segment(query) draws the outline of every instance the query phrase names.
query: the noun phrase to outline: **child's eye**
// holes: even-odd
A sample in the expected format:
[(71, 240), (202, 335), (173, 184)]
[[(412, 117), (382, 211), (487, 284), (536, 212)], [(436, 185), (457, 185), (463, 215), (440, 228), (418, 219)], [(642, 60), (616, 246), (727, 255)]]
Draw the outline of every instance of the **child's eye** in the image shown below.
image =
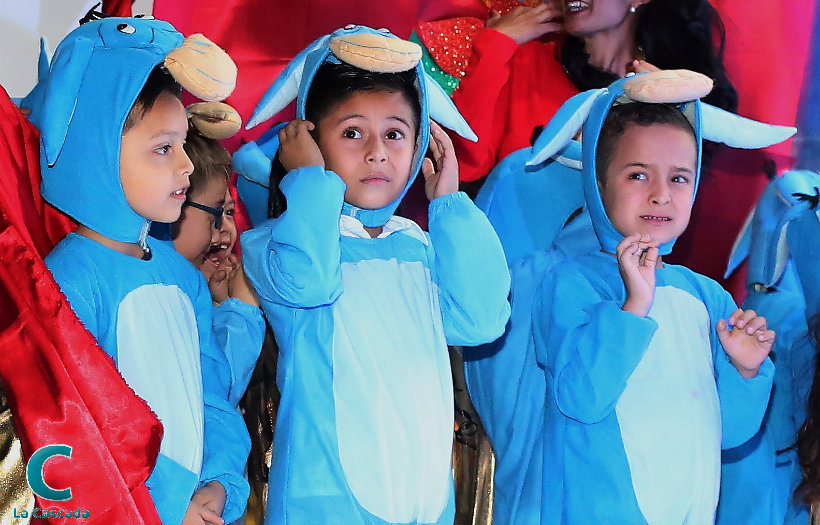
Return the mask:
[(362, 137), (360, 136), (362, 136), (360, 131), (354, 128), (348, 128), (344, 130), (343, 135), (344, 138), (353, 139), (357, 139)]
[(399, 130), (390, 130), (385, 135), (387, 139), (392, 140), (399, 140), (403, 138), (405, 136), (403, 132)]
[(629, 179), (638, 180), (646, 180), (646, 177), (647, 178), (645, 174), (641, 172), (635, 172), (630, 174), (629, 175)]
[(671, 180), (675, 183), (686, 184), (690, 183), (689, 182), (689, 178), (683, 175), (674, 175)]
[(166, 155), (170, 150), (172, 145), (166, 144), (155, 149), (154, 151), (159, 154), (162, 155)]
[(227, 216), (229, 217), (233, 217), (235, 212), (236, 211), (232, 208), (226, 208), (223, 213)]

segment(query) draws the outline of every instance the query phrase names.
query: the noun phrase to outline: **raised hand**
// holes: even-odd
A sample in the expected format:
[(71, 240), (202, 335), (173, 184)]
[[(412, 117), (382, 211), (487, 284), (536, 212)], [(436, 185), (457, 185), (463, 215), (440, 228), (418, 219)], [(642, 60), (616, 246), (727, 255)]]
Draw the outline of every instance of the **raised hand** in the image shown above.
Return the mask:
[(555, 6), (552, 2), (546, 2), (536, 7), (516, 7), (503, 16), (493, 11), (486, 23), (486, 27), (491, 28), (508, 36), (514, 40), (520, 45), (540, 37), (548, 33), (560, 31), (562, 27), (560, 20), (562, 13), (560, 7)]
[(635, 233), (626, 237), (616, 246), (616, 254), (620, 273), (625, 285), (627, 296), (621, 309), (643, 317), (647, 315), (651, 307), (654, 297), (656, 279), (655, 272), (658, 261), (658, 243), (651, 235)]
[(744, 378), (751, 378), (757, 375), (760, 366), (771, 350), (775, 337), (775, 332), (768, 329), (766, 319), (752, 310), (737, 309), (729, 318), (730, 329), (725, 320), (720, 320), (716, 326), (717, 335), (732, 364)]
[(310, 133), (315, 127), (312, 122), (295, 118), (278, 132), (280, 144), (278, 152), (279, 160), (284, 168), (288, 171), (298, 168), (310, 166), (325, 166), (324, 160), (320, 150)]
[(425, 181), (425, 190), (428, 200), (432, 200), (438, 197), (458, 191), (458, 166), (452, 141), (439, 125), (431, 120), (430, 125), (430, 132), (429, 151), (434, 159), (425, 158), (422, 163), (422, 171)]

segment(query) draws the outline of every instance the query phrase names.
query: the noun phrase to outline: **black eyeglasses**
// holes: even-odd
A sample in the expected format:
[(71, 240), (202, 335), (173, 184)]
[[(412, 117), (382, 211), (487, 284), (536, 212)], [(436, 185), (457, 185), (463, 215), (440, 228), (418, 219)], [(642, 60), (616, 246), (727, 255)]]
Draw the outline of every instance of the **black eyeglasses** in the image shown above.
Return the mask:
[(216, 230), (220, 229), (223, 221), (224, 207), (215, 208), (204, 205), (190, 200), (186, 200), (183, 205), (190, 206), (199, 209), (208, 213), (214, 216), (215, 218), (213, 225)]

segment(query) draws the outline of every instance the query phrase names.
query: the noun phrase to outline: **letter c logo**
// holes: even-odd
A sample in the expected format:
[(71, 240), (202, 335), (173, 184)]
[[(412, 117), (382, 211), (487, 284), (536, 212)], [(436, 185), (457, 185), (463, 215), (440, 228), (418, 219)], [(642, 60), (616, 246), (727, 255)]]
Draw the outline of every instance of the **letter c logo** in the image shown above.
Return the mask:
[(34, 493), (44, 499), (52, 501), (65, 501), (71, 499), (71, 491), (70, 487), (61, 490), (57, 490), (47, 485), (44, 480), (43, 471), (45, 463), (53, 456), (58, 456), (71, 457), (72, 447), (65, 445), (49, 445), (39, 449), (31, 456), (26, 469), (26, 475), (28, 483)]

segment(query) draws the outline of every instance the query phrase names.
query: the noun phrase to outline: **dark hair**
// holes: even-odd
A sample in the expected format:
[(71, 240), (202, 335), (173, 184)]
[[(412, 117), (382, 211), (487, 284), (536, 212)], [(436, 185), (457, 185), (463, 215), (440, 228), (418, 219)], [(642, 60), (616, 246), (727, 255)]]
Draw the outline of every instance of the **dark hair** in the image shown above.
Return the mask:
[(184, 148), (194, 167), (189, 179), (190, 185), (187, 192), (188, 196), (192, 196), (205, 189), (209, 183), (215, 180), (227, 180), (232, 172), (232, 164), (231, 157), (227, 150), (216, 140), (205, 137), (198, 132), (194, 125), (189, 124), (189, 128)]
[[(338, 64), (327, 62), (319, 67), (309, 89), (305, 103), (305, 118), (317, 125), (311, 135), (318, 139), (319, 122), (337, 105), (356, 93), (389, 91), (401, 94), (412, 108), (416, 135), (419, 131), (421, 115), (419, 94), (416, 88), (417, 75), (414, 70), (395, 73), (381, 73), (364, 70), (345, 63)], [(279, 184), (287, 172), (279, 161), (277, 153), (272, 162), (269, 183), (268, 218), (276, 218), (287, 209), (286, 198), (279, 188)]]
[(669, 104), (634, 102), (612, 106), (603, 124), (598, 140), (596, 151), (596, 170), (599, 181), (604, 182), (603, 178), (610, 163), (616, 146), (620, 138), (629, 126), (671, 125), (691, 134), (694, 142), (696, 136), (694, 129), (689, 121), (677, 106)]
[[(687, 69), (704, 74), (714, 80), (714, 88), (710, 94), (703, 98), (704, 102), (732, 112), (737, 110), (737, 93), (727, 76), (723, 63), (725, 32), (720, 16), (707, 0), (651, 0), (637, 10), (636, 43), (644, 52), (647, 61), (660, 69)], [(580, 37), (567, 36), (561, 47), (560, 60), (564, 66), (571, 81), (581, 90), (593, 89), (605, 87), (617, 79), (615, 75), (588, 65), (589, 56), (584, 50), (584, 42)]]
[(159, 65), (152, 70), (147, 79), (134, 104), (128, 114), (125, 121), (123, 129), (123, 134), (127, 132), (143, 118), (148, 111), (150, 111), (156, 101), (162, 93), (168, 93), (178, 98), (181, 96), (181, 87), (166, 70), (163, 66)]
[[(811, 388), (809, 394), (806, 419), (798, 432), (796, 445), (798, 458), (802, 468), (802, 479), (795, 491), (795, 497), (801, 497), (804, 502), (809, 505), (820, 502), (820, 360), (818, 360), (815, 369)], [(809, 322), (809, 336), (813, 339), (815, 349), (820, 348), (820, 315), (814, 315)]]

